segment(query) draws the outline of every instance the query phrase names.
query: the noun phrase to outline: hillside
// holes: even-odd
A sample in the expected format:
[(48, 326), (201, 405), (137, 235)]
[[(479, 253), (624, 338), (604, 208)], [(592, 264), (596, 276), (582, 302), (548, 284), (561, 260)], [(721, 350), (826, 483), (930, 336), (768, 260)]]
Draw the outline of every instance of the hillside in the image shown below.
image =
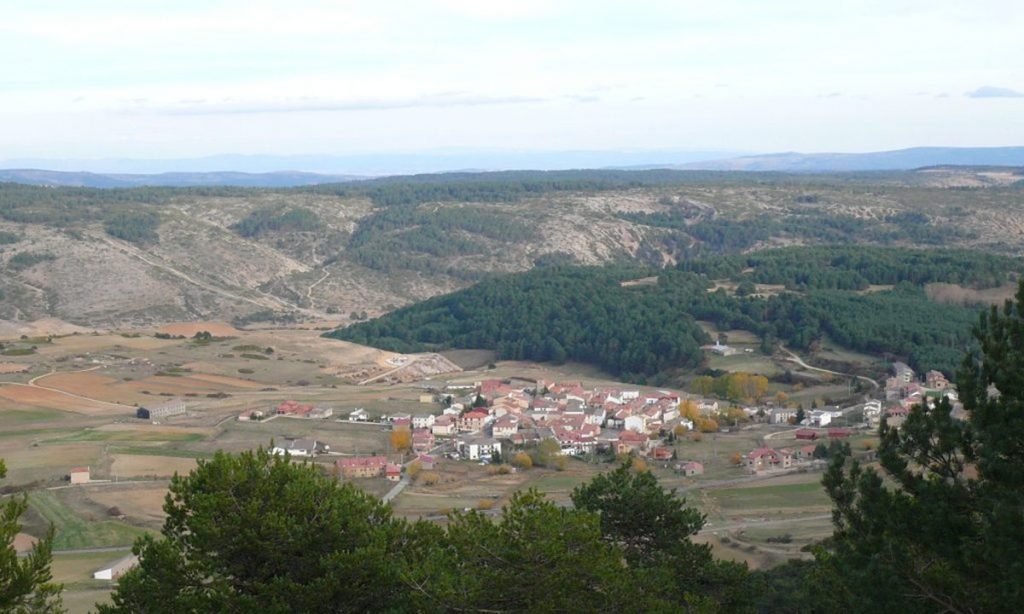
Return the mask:
[(933, 169), (923, 172), (816, 175), (666, 171), (587, 171), (476, 173), (426, 175), (284, 189), (223, 187), (98, 189), (0, 184), (0, 319), (26, 321), (52, 316), (82, 326), (141, 325), (189, 319), (234, 319), (240, 324), (262, 320), (348, 323), (465, 287), (489, 276), (560, 264), (672, 266), (683, 260), (795, 244), (963, 247), (1010, 255), (1024, 254), (1024, 195), (1019, 184), (990, 180), (992, 169)]
[(969, 345), (971, 328), (977, 319), (977, 308), (938, 300), (927, 291), (935, 283), (978, 289), (1006, 286), (1024, 270), (1024, 261), (963, 251), (886, 249), (866, 250), (855, 248), (791, 248), (761, 252), (744, 257), (721, 257), (685, 262), (676, 270), (563, 267), (536, 271), (486, 281), (470, 288), (405, 308), (380, 318), (329, 333), (331, 337), (399, 352), (479, 348), (494, 349), (500, 358), (561, 362), (572, 360), (594, 364), (618, 376), (635, 381), (660, 383), (671, 370), (703, 366), (700, 345), (711, 341), (695, 320), (711, 321), (719, 330), (737, 329), (752, 332), (762, 340), (762, 351), (770, 353), (778, 342), (803, 350), (812, 350), (827, 337), (847, 349), (905, 360), (919, 370), (939, 369), (952, 374)]

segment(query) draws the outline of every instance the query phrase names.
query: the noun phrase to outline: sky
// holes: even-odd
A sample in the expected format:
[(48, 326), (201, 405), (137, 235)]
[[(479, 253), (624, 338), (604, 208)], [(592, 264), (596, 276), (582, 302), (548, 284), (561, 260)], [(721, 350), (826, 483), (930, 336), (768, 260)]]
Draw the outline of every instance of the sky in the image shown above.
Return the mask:
[(628, 2), (557, 0), (213, 1), (4, 0), (0, 31), (0, 160), (23, 158), (178, 158), (228, 154), (344, 154), (446, 151), (872, 151), (917, 146), (1024, 146), (1024, 4), (1018, 0), (740, 1), (633, 0)]

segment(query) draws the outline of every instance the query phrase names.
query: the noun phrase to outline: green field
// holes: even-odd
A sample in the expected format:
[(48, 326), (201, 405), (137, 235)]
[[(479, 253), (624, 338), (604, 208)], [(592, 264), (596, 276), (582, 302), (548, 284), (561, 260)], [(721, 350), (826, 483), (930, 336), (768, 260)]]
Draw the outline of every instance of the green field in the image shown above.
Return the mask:
[(43, 441), (42, 443), (58, 443), (100, 441), (117, 441), (140, 442), (148, 441), (159, 442), (193, 442), (205, 440), (206, 436), (200, 433), (176, 433), (158, 431), (152, 432), (147, 432), (135, 430), (127, 431), (107, 431), (86, 429), (61, 438)]
[(56, 531), (53, 546), (55, 550), (64, 550), (88, 548), (124, 546), (130, 546), (138, 536), (148, 533), (144, 530), (115, 520), (92, 520), (83, 517), (70, 508), (52, 491), (37, 491), (30, 494), (29, 500), (32, 509), (42, 517), (44, 521), (53, 525)]
[(811, 474), (811, 482), (716, 489), (707, 492), (724, 514), (758, 510), (769, 510), (789, 513), (803, 509), (813, 509), (830, 506), (830, 502), (820, 482), (820, 475)]

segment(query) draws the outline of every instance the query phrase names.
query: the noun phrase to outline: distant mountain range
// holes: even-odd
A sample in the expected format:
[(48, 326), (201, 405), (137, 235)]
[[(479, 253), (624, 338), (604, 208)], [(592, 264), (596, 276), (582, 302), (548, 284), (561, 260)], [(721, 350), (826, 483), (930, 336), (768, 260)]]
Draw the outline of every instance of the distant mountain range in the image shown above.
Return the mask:
[(121, 188), (147, 186), (184, 187), (221, 186), (256, 187), (290, 187), (354, 181), (364, 177), (346, 175), (330, 175), (291, 171), (261, 173), (225, 172), (173, 172), (154, 174), (105, 174), (86, 172), (69, 172), (33, 169), (0, 169), (0, 182), (10, 182), (37, 185), (68, 186), (102, 188)]
[(891, 151), (860, 153), (781, 153), (754, 155), (691, 150), (634, 152), (595, 151), (531, 152), (459, 152), (443, 151), (412, 154), (388, 154), (317, 156), (226, 155), (176, 160), (66, 160), (22, 159), (1, 162), (0, 181), (31, 184), (107, 188), (147, 186), (192, 186), (288, 187), (352, 181), (377, 176), (453, 172), (480, 172), (496, 170), (614, 169), (625, 170), (655, 169), (780, 172), (803, 173), (909, 170), (937, 166), (1024, 166), (1024, 147), (961, 148), (943, 147), (921, 147)]
[(808, 172), (831, 172), (908, 170), (931, 166), (1024, 166), (1024, 147), (962, 148), (936, 147), (920, 147), (890, 151), (862, 153), (822, 153), (806, 154), (792, 152), (738, 157), (676, 165), (671, 168), (693, 170)]

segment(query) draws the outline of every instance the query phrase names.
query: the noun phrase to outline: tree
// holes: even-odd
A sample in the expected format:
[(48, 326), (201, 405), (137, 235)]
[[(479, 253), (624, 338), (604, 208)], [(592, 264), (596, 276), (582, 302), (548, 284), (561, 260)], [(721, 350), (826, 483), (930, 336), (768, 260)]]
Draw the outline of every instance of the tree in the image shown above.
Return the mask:
[[(28, 507), (27, 496), (12, 496), (0, 505), (0, 611), (20, 613), (64, 612), (61, 596), (62, 585), (54, 583), (50, 567), (52, 555), (53, 526), (51, 526), (46, 536), (35, 544), (26, 557), (19, 558), (12, 542), (21, 529), (19, 519)], [(6, 466), (0, 459), (0, 478), (6, 477)]]
[(397, 429), (391, 431), (389, 436), (392, 449), (403, 454), (412, 449), (412, 433), (407, 429)]
[(534, 489), (514, 493), (497, 522), (476, 511), (451, 514), (442, 543), (445, 547), (424, 548), (426, 555), (419, 566), (411, 567), (413, 590), (421, 592), (434, 611), (541, 612), (581, 611), (626, 611), (636, 608), (644, 610), (652, 608), (652, 596), (636, 593), (633, 576), (622, 565), (622, 552), (615, 546), (601, 539), (601, 522), (595, 513), (555, 506)]
[(714, 561), (708, 544), (696, 544), (690, 539), (704, 525), (704, 516), (675, 495), (675, 490), (667, 491), (661, 487), (654, 475), (646, 471), (634, 471), (631, 458), (613, 471), (596, 476), (591, 482), (575, 488), (570, 497), (577, 509), (599, 514), (602, 537), (609, 543), (622, 549), (626, 560), (644, 591), (677, 604), (698, 605), (714, 610), (736, 610), (737, 600), (742, 600), (740, 587), (746, 576), (745, 568), (734, 564)]
[(795, 420), (795, 424), (799, 425), (802, 424), (806, 417), (803, 407), (797, 409), (794, 420)]
[(933, 408), (915, 406), (899, 429), (881, 423), (878, 461), (891, 481), (851, 459), (848, 446), (833, 458), (823, 483), (835, 504), (833, 549), (818, 552), (818, 559), (843, 588), (846, 601), (866, 610), (919, 612), (936, 611), (961, 612), (1018, 611), (1024, 609), (1020, 580), (1024, 575), (1024, 430), (1024, 304), (1024, 285), (1021, 281), (1014, 301), (982, 314), (974, 332), (979, 349), (965, 357), (956, 379), (967, 420), (959, 420), (952, 415), (953, 407), (945, 397)]
[(384, 610), (399, 606), (406, 591), (400, 580), (401, 566), (397, 564), (403, 525), (392, 519), (389, 507), (349, 483), (341, 484), (309, 464), (297, 464), (261, 449), (236, 455), (219, 452), (211, 460), (201, 460), (191, 475), (173, 477), (163, 509), (167, 515), (160, 537), (146, 536), (137, 541), (133, 549), (140, 559), (138, 566), (123, 576), (112, 596), (112, 604), (98, 607), (100, 613), (126, 612), (301, 611), (334, 611), (342, 604), (350, 610)]

